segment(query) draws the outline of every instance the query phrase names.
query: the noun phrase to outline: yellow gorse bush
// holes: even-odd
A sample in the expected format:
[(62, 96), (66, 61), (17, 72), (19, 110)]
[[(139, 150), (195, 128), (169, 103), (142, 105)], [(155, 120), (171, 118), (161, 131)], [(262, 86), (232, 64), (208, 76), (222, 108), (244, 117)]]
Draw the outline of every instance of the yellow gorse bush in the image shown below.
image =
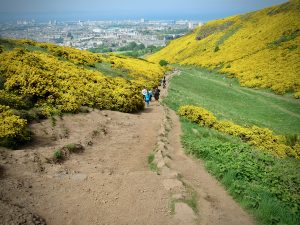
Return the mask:
[(276, 135), (270, 130), (266, 128), (261, 128), (256, 126), (248, 127), (244, 127), (235, 124), (229, 121), (218, 121), (212, 113), (205, 109), (200, 107), (190, 105), (180, 106), (178, 113), (179, 115), (188, 119), (202, 126), (213, 128), (218, 131), (227, 134), (238, 137), (252, 145), (264, 151), (279, 157), (291, 156), (300, 159), (300, 142), (299, 137), (296, 144), (292, 147), (285, 144), (286, 140), (284, 136)]
[(178, 111), (179, 115), (184, 117), (190, 120), (191, 121), (196, 123), (202, 126), (211, 127), (213, 126), (216, 121), (216, 117), (210, 112), (207, 110), (206, 109), (190, 105), (186, 105), (181, 107), (180, 107)]
[(47, 43), (30, 43), (46, 49), (55, 56), (61, 57), (77, 65), (94, 66), (95, 63), (100, 62), (107, 62), (112, 64), (114, 68), (121, 69), (129, 73), (133, 79), (143, 79), (144, 85), (148, 85), (149, 81), (152, 87), (157, 84), (166, 71), (165, 67), (162, 67), (157, 64), (149, 62), (145, 60), (128, 57), (111, 53), (112, 54), (97, 54), (82, 50), (80, 50), (68, 47), (62, 47), (55, 45)]
[(7, 137), (14, 137), (21, 134), (26, 126), (27, 122), (23, 119), (22, 119), (18, 116), (14, 115), (13, 111), (8, 106), (0, 105), (0, 138)]
[[(8, 51), (4, 51), (0, 53), (0, 104), (8, 106), (14, 109), (28, 109), (34, 107), (41, 109), (42, 113), (47, 116), (58, 113), (65, 112), (77, 112), (81, 106), (87, 106), (102, 109), (115, 110), (123, 112), (135, 112), (143, 109), (144, 105), (143, 97), (141, 93), (142, 87), (152, 88), (157, 84), (164, 74), (166, 70), (159, 65), (143, 60), (120, 56), (96, 54), (66, 47), (60, 47), (52, 44), (42, 43), (38, 43), (28, 40), (9, 40), (10, 44), (14, 44), (19, 47)], [(0, 124), (0, 139), (15, 134), (17, 135), (19, 131), (25, 129), (26, 121), (12, 115), (13, 111), (7, 110), (1, 115), (5, 122)], [(108, 62), (112, 64), (114, 68), (118, 68), (126, 71), (132, 79), (128, 80), (123, 78), (106, 76), (94, 68), (96, 63), (102, 62)], [(25, 49), (27, 45), (34, 46), (37, 51), (30, 51)]]
[(281, 94), (288, 92), (293, 92), (295, 97), (300, 97), (300, 19), (300, 0), (293, 0), (281, 5), (242, 15), (227, 18), (209, 22), (203, 26), (199, 27), (189, 34), (173, 41), (165, 48), (147, 58), (152, 61), (158, 62), (162, 59), (175, 63), (200, 66), (212, 69), (218, 68), (223, 73), (229, 74), (237, 77), (243, 86), (254, 87), (270, 88), (275, 92)]

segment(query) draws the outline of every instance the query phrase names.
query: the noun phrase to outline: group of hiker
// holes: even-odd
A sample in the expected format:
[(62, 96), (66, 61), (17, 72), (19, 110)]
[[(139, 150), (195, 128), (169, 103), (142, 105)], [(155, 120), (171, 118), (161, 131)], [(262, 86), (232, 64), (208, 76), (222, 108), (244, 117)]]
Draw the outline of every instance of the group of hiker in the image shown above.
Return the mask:
[(156, 87), (151, 90), (144, 89), (143, 88), (142, 93), (144, 97), (144, 101), (145, 101), (147, 106), (149, 106), (150, 101), (152, 101), (152, 98), (153, 96), (156, 101), (160, 100), (159, 99), (160, 93), (160, 89), (157, 87)]
[[(160, 94), (160, 90), (157, 85), (157, 87), (155, 87), (151, 90), (147, 90), (145, 87), (142, 91), (142, 93), (144, 97), (144, 101), (145, 101), (147, 106), (149, 106), (150, 102), (152, 101), (152, 97), (154, 97), (155, 101), (158, 101), (159, 99)], [(166, 86), (166, 79), (165, 77), (161, 80), (161, 84), (163, 87), (164, 89)]]

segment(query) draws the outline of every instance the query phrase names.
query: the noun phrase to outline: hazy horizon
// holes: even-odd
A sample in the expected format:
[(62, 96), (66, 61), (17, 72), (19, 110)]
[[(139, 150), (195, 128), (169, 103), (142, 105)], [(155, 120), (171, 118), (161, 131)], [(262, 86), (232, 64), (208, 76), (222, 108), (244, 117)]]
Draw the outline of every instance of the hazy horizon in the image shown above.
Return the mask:
[(205, 21), (226, 17), (231, 15), (240, 14), (256, 10), (286, 2), (285, 0), (241, 0), (237, 1), (231, 0), (212, 0), (208, 1), (198, 0), (167, 0), (163, 1), (155, 0), (142, 2), (135, 0), (129, 0), (125, 1), (119, 0), (102, 1), (90, 0), (83, 1), (59, 0), (48, 1), (42, 0), (24, 0), (20, 2), (19, 0), (1, 0), (0, 21), (3, 22), (14, 21), (22, 19), (33, 19), (41, 22), (50, 20), (65, 21), (90, 20), (114, 20), (137, 19), (143, 18), (149, 20), (176, 20), (183, 19)]

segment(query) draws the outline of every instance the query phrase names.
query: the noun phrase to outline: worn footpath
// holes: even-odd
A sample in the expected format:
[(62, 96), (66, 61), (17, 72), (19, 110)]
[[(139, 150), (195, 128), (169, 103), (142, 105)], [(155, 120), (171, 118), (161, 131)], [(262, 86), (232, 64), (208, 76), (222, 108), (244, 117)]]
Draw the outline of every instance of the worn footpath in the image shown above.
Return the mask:
[[(226, 225), (253, 224), (252, 218), (243, 211), (232, 199), (218, 182), (206, 172), (201, 161), (189, 157), (185, 155), (180, 142), (181, 130), (178, 115), (159, 102), (153, 101), (142, 113), (131, 114), (109, 111), (89, 110), (92, 112), (73, 115), (66, 115), (60, 118), (44, 120), (31, 126), (35, 134), (33, 143), (21, 150), (13, 151), (4, 148), (0, 149), (0, 224), (43, 224), (58, 225), (65, 224), (134, 225), (147, 224), (152, 225), (207, 224)], [(84, 151), (76, 154), (70, 154), (64, 162), (54, 163), (49, 160), (57, 149), (71, 143), (83, 145)], [(166, 96), (168, 89), (162, 89), (161, 96)], [(153, 157), (151, 171), (147, 161)]]

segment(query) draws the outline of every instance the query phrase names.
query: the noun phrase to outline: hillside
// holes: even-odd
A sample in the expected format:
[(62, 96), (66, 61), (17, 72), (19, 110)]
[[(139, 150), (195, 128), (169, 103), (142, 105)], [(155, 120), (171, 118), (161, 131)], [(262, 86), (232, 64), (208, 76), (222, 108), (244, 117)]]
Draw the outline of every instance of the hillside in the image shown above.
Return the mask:
[(175, 63), (200, 66), (212, 69), (217, 69), (221, 72), (236, 77), (242, 86), (268, 88), (279, 94), (289, 92), (293, 93), (296, 98), (300, 97), (300, 31), (300, 0), (292, 0), (281, 5), (242, 15), (233, 16), (223, 19), (212, 21), (196, 29), (191, 33), (169, 43), (167, 47), (149, 57), (148, 60), (158, 62), (163, 59), (171, 63)]
[(26, 125), (28, 121), (59, 114), (66, 112), (78, 112), (85, 106), (100, 109), (106, 109), (124, 112), (136, 112), (144, 108), (143, 98), (140, 91), (143, 86), (151, 88), (157, 84), (166, 70), (158, 65), (143, 60), (111, 54), (107, 55), (95, 54), (71, 48), (57, 46), (52, 44), (42, 43), (38, 43), (27, 40), (0, 40), (0, 116), (1, 120), (0, 125), (0, 145), (16, 145), (17, 142), (25, 142), (30, 138), (29, 132), (26, 131)]
[(174, 76), (169, 82), (168, 96), (164, 100), (165, 104), (180, 115), (182, 133), (181, 139), (185, 152), (204, 161), (205, 168), (218, 179), (234, 199), (258, 219), (256, 224), (264, 225), (277, 224), (285, 224), (294, 225), (299, 224), (300, 197), (299, 193), (300, 181), (299, 165), (300, 153), (300, 101), (290, 96), (280, 96), (267, 90), (255, 90), (245, 87), (241, 87), (237, 81), (229, 78), (222, 77), (218, 72), (192, 66), (175, 66), (180, 72), (179, 76)]

